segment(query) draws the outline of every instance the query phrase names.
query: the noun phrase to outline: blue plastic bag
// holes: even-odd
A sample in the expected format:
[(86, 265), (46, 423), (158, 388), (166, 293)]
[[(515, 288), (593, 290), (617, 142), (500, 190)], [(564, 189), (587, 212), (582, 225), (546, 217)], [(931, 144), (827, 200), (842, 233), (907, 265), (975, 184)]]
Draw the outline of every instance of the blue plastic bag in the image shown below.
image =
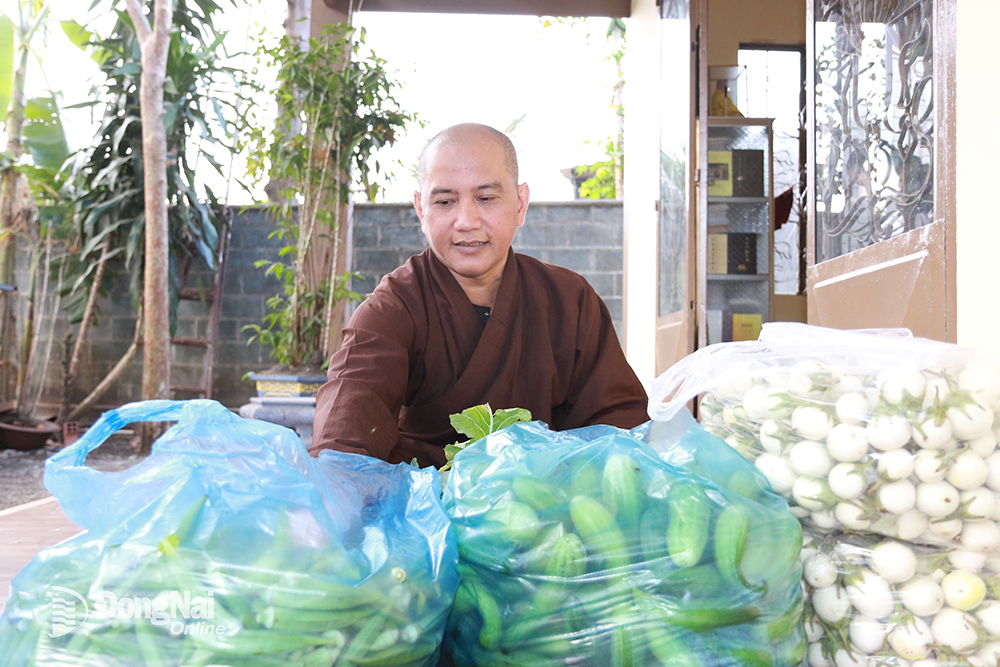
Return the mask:
[(686, 412), (665, 423), (648, 423), (629, 431), (605, 425), (553, 433), (541, 421), (515, 425), (475, 442), (457, 454), (444, 493), (444, 504), (457, 533), (461, 581), (445, 634), (444, 655), (456, 665), (622, 665), (633, 664), (787, 666), (800, 664), (805, 655), (800, 578), (801, 529), (784, 500), (772, 493), (762, 475), (719, 439), (707, 433)]
[[(45, 482), (68, 516), (87, 532), (40, 552), (12, 581), (12, 595), (0, 620), (0, 652), (4, 665), (325, 665), (432, 665), (436, 662), (446, 618), (457, 584), (455, 541), (441, 502), (438, 474), (351, 454), (328, 452), (313, 460), (293, 431), (269, 423), (240, 418), (215, 401), (197, 400), (184, 402), (158, 401), (130, 404), (106, 413), (83, 438), (47, 461)], [(149, 458), (122, 472), (104, 473), (84, 466), (86, 455), (127, 422), (177, 421), (156, 443)]]

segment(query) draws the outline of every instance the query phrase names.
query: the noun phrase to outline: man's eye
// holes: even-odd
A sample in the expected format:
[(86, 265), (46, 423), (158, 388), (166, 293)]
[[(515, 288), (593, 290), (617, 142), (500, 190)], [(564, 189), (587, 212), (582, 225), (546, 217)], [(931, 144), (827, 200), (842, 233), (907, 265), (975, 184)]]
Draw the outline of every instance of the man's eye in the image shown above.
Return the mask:
[(451, 204), (454, 202), (451, 200), (439, 200), (434, 202), (435, 205), (440, 206), (446, 206)]
[(479, 200), (485, 202), (491, 202), (496, 200), (498, 198), (494, 195), (486, 195), (480, 197)]

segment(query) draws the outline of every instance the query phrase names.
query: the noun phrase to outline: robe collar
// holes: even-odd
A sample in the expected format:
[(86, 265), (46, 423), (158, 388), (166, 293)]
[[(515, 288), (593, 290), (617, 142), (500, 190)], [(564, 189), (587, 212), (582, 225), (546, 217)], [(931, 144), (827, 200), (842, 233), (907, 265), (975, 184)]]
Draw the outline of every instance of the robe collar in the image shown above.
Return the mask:
[[(481, 325), (471, 302), (463, 289), (446, 265), (429, 248), (427, 250), (431, 272), (436, 282), (444, 291), (451, 306), (455, 324), (463, 330), (468, 330)], [(505, 329), (510, 322), (519, 280), (518, 263), (513, 249), (509, 249), (497, 296), (491, 309), (489, 319), (483, 333), (493, 338), (493, 330)], [(499, 326), (493, 326), (494, 322), (498, 322)]]
[[(431, 413), (441, 406), (452, 406), (459, 404), (469, 396), (485, 396), (500, 370), (503, 361), (509, 354), (509, 340), (515, 326), (514, 317), (518, 291), (519, 273), (517, 258), (513, 250), (509, 250), (499, 291), (488, 321), (480, 337), (456, 335), (457, 339), (474, 346), (468, 356), (462, 355), (468, 361), (457, 381), (445, 394), (424, 407)], [(477, 331), (481, 324), (471, 302), (457, 281), (445, 265), (428, 248), (430, 270), (435, 281), (445, 294), (456, 326), (462, 331)]]

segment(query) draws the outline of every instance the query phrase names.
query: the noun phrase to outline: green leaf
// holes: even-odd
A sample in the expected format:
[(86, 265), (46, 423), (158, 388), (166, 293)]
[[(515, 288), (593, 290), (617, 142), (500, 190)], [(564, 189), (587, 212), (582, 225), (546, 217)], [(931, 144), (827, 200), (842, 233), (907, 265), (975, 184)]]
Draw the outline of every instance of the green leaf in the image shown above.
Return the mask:
[(15, 41), (15, 27), (10, 18), (5, 15), (0, 15), (0, 121), (4, 120), (7, 114), (12, 93), (14, 75)]
[(49, 169), (58, 170), (70, 155), (58, 106), (54, 97), (48, 98), (31, 98), (26, 105), (26, 114), (27, 120), (24, 126), (24, 147), (32, 156), (36, 165)]
[(528, 410), (521, 408), (501, 409), (493, 413), (488, 403), (469, 408), (458, 414), (450, 415), (450, 421), (453, 427), (461, 434), (470, 438), (466, 441), (444, 446), (446, 462), (439, 470), (443, 472), (450, 469), (455, 455), (467, 446), (491, 433), (496, 432), (515, 423), (531, 420), (531, 415)]
[(446, 457), (446, 460), (451, 461), (457, 453), (466, 447), (471, 441), (463, 443), (455, 443), (450, 445), (446, 445), (444, 449)]
[(451, 424), (459, 434), (467, 436), (471, 440), (477, 440), (485, 436), (493, 431), (492, 426), (493, 421), (492, 412), (488, 403), (468, 408), (459, 414), (451, 415), (450, 420)]
[(493, 418), (493, 432), (497, 431), (519, 422), (526, 422), (531, 421), (531, 412), (522, 408), (513, 408), (511, 409), (501, 409), (496, 411)]
[(73, 44), (83, 51), (88, 52), (92, 60), (99, 66), (103, 64), (107, 58), (111, 56), (111, 52), (103, 48), (95, 46), (95, 35), (80, 24), (73, 20), (65, 20), (60, 22), (63, 31), (71, 42)]

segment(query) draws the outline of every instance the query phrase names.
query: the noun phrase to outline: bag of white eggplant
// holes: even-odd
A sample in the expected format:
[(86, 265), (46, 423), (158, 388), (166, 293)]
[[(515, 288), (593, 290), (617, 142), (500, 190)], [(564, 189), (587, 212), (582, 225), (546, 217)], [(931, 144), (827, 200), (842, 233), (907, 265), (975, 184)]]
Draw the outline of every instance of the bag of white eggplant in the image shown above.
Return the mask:
[(671, 414), (700, 393), (700, 418), (705, 429), (727, 441), (765, 474), (775, 491), (785, 497), (805, 525), (824, 531), (845, 530), (873, 532), (913, 542), (947, 546), (959, 543), (968, 550), (986, 552), (1000, 548), (1000, 458), (994, 413), (1000, 406), (1000, 366), (984, 353), (950, 344), (912, 337), (907, 330), (835, 330), (795, 323), (766, 323), (758, 340), (710, 345), (681, 360), (653, 382), (649, 413), (655, 420)]
[(806, 595), (805, 630), (810, 644), (808, 662), (810, 667), (886, 666), (997, 667), (1000, 656), (1000, 576), (997, 572), (1000, 562), (997, 557), (958, 548), (948, 549), (914, 545), (871, 534), (846, 534), (814, 535), (806, 534), (802, 554)]

